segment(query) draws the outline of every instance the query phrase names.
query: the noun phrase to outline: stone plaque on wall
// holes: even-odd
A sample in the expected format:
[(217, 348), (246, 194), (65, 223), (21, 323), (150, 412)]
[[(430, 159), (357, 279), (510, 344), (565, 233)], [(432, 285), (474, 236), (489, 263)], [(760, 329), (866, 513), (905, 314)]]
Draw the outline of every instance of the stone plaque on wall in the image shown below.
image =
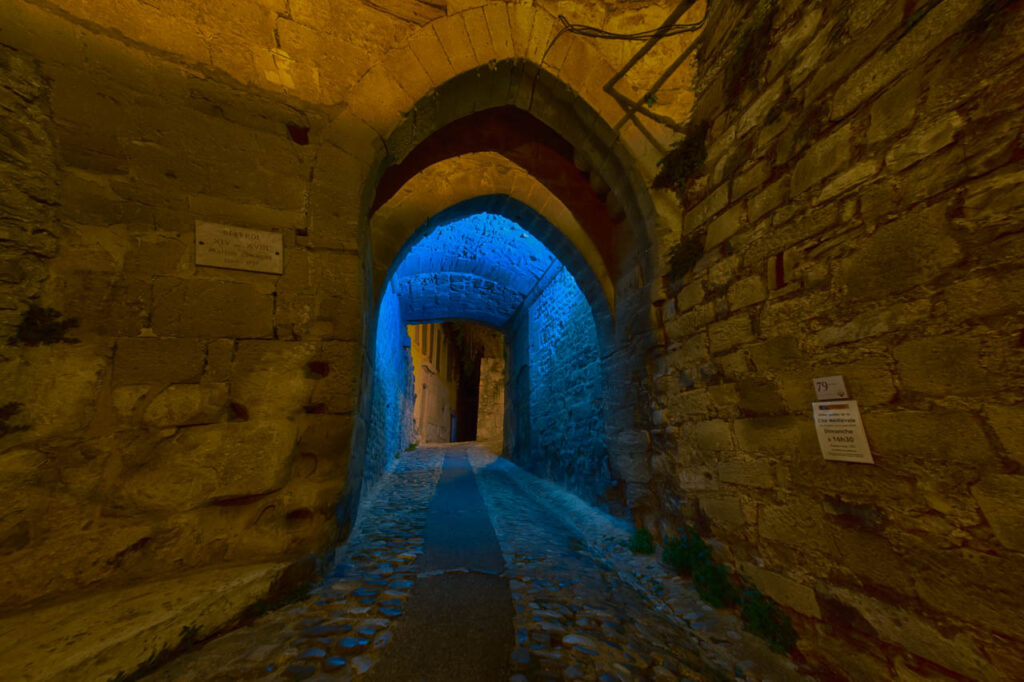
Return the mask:
[(280, 274), (283, 272), (283, 242), (281, 233), (200, 221), (196, 221), (196, 265)]
[(857, 401), (841, 401), (813, 402), (812, 407), (819, 444), (825, 460), (874, 464), (867, 439)]

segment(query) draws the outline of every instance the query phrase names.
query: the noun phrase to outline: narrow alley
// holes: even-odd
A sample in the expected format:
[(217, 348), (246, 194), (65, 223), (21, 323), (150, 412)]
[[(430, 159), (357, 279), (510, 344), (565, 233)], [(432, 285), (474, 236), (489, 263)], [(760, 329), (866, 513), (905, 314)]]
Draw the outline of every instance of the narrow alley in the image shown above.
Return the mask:
[(336, 568), (305, 599), (214, 640), (145, 678), (146, 682), (303, 679), (426, 680), (648, 680), (799, 679), (792, 662), (768, 651), (767, 645), (744, 632), (734, 615), (706, 607), (690, 586), (652, 559), (633, 555), (625, 546), (630, 527), (473, 443), (425, 446), (401, 455), (366, 502), (350, 540), (338, 550)]

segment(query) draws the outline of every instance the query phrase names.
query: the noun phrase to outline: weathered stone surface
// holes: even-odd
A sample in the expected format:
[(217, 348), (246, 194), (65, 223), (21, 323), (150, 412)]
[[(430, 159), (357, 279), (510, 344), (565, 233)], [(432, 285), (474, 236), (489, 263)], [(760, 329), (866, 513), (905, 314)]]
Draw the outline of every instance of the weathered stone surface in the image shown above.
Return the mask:
[(273, 324), (274, 302), (272, 294), (263, 292), (256, 286), (239, 282), (193, 279), (189, 280), (161, 277), (154, 280), (152, 328), (159, 336), (216, 338), (225, 337), (248, 338), (273, 337)]
[(775, 487), (774, 468), (773, 463), (766, 461), (724, 461), (719, 464), (718, 468), (719, 478), (722, 482), (745, 486), (767, 488)]
[(895, 170), (899, 171), (940, 150), (954, 142), (956, 132), (964, 126), (964, 120), (954, 112), (950, 112), (937, 120), (929, 122), (896, 144), (886, 155), (886, 166)]
[(852, 129), (850, 125), (844, 125), (828, 137), (814, 145), (797, 163), (793, 171), (791, 191), (793, 196), (799, 195), (808, 188), (841, 169), (845, 168), (850, 159), (850, 152)]
[(912, 652), (961, 674), (980, 679), (991, 678), (993, 674), (990, 665), (966, 633), (953, 634), (947, 637), (940, 633), (938, 629), (924, 618), (910, 611), (894, 608), (887, 603), (841, 588), (832, 588), (831, 592), (840, 597), (843, 602), (853, 606), (877, 632), (881, 639), (904, 646)]
[(705, 495), (700, 497), (700, 508), (713, 523), (728, 529), (740, 528), (748, 522), (744, 513), (741, 499), (733, 496), (715, 496)]
[(780, 603), (797, 611), (807, 616), (820, 619), (821, 613), (814, 590), (810, 587), (778, 573), (764, 569), (753, 564), (741, 564), (740, 569), (745, 577), (749, 578), (760, 590)]
[(122, 494), (132, 503), (144, 508), (172, 510), (187, 510), (218, 499), (235, 498), (270, 492), (283, 486), (287, 480), (296, 432), (296, 426), (288, 420), (236, 422), (183, 428), (178, 434), (159, 445), (152, 461), (126, 480)]
[(864, 415), (865, 429), (873, 451), (880, 457), (892, 457), (903, 466), (909, 466), (915, 459), (927, 468), (928, 462), (941, 463), (950, 461), (984, 463), (993, 457), (979, 419), (966, 412), (927, 412), (903, 410), (894, 412), (881, 412)]
[(998, 378), (989, 370), (982, 366), (984, 351), (982, 340), (977, 337), (967, 337), (960, 335), (943, 336), (914, 339), (894, 348), (893, 353), (898, 365), (898, 372), (904, 389), (939, 396), (951, 394), (964, 395), (980, 394), (993, 391), (999, 384)]
[(751, 324), (751, 317), (740, 313), (720, 322), (713, 323), (708, 329), (711, 353), (716, 353), (731, 349), (740, 344), (756, 340)]
[(144, 421), (149, 425), (160, 428), (178, 426), (214, 423), (225, 418), (228, 410), (228, 386), (222, 383), (204, 383), (202, 384), (177, 384), (169, 386), (158, 394), (146, 408), (143, 414)]
[[(271, 341), (238, 341), (230, 371), (231, 399), (246, 407), (252, 419), (279, 419), (288, 418), (302, 411), (303, 407), (311, 403), (311, 398), (317, 379), (307, 372), (307, 364), (319, 357), (318, 346), (315, 342)], [(336, 366), (335, 371), (344, 372), (346, 368)]]
[(33, 679), (109, 679), (134, 670), (145, 661), (181, 644), (188, 633), (211, 635), (241, 615), (245, 609), (266, 596), (277, 577), (288, 564), (258, 564), (249, 566), (221, 568), (86, 596), (82, 599), (9, 617), (0, 621), (0, 635), (11, 654), (0, 661), (0, 675), (12, 679), (28, 674)]
[(94, 417), (109, 358), (109, 349), (87, 344), (76, 345), (46, 346), (24, 349), (19, 360), (0, 363), (0, 405), (14, 411), (2, 420), (12, 431), (0, 433), (4, 445), (11, 446), (23, 442), (69, 435), (88, 426)]
[(1008, 455), (1019, 462), (1024, 463), (1024, 405), (987, 405), (984, 411), (987, 421), (995, 431), (1002, 445), (1006, 450)]
[(1017, 551), (1024, 551), (1024, 477), (1012, 475), (993, 475), (985, 478), (979, 483), (971, 488), (972, 495), (977, 501), (997, 538), (1005, 547)]
[(705, 240), (705, 249), (710, 249), (726, 240), (740, 230), (747, 218), (746, 206), (742, 204), (737, 204), (712, 222), (709, 226)]
[(115, 385), (150, 383), (182, 383), (198, 380), (202, 372), (205, 359), (204, 346), (199, 340), (189, 339), (125, 338), (118, 340), (114, 357), (113, 380)]
[(948, 233), (949, 220), (946, 216), (946, 206), (940, 203), (920, 211), (915, 211), (900, 219), (879, 227), (868, 244), (844, 264), (844, 275), (848, 288), (848, 296), (855, 299), (881, 299), (930, 280), (943, 270), (957, 262), (961, 256), (960, 246)]
[(921, 88), (921, 71), (915, 70), (902, 78), (893, 86), (885, 90), (871, 108), (871, 121), (867, 139), (869, 143), (879, 142), (905, 130), (912, 124), (917, 108), (917, 101)]
[(758, 529), (762, 542), (776, 542), (806, 551), (832, 552), (833, 542), (822, 519), (820, 506), (806, 499), (792, 499), (783, 504), (765, 505), (758, 510)]

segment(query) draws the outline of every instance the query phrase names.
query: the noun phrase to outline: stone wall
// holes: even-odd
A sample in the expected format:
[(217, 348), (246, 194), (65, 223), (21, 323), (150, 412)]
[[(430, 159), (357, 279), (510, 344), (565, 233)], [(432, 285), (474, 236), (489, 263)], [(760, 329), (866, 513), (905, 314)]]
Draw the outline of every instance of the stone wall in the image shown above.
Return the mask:
[(543, 287), (520, 313), (510, 332), (512, 386), (515, 442), (508, 450), (512, 459), (535, 474), (551, 479), (590, 500), (600, 501), (611, 483), (605, 439), (603, 370), (592, 311), (571, 274), (561, 265), (541, 286)]
[[(369, 212), (380, 175), (433, 131), (475, 110), (515, 105), (565, 139), (558, 174), (576, 181), (523, 195), (540, 212), (568, 187), (587, 187), (606, 227), (622, 231), (602, 235), (606, 296), (631, 318), (624, 328), (637, 329), (649, 310), (648, 236), (669, 234), (676, 217), (653, 205), (644, 187), (656, 158), (653, 144), (628, 124), (619, 138), (609, 132), (621, 110), (600, 87), (630, 55), (625, 47), (565, 33), (554, 47), (558, 13), (610, 28), (650, 28), (658, 23), (671, 2), (594, 8), (587, 2), (454, 2), (444, 10), (413, 0), (388, 2), (387, 9), (359, 0), (247, 0), (231, 4), (129, 0), (11, 0), (0, 4), (0, 115), (3, 119), (1, 239), (19, 257), (0, 263), (4, 341), (24, 322), (30, 334), (4, 346), (0, 369), (0, 484), (13, 505), (0, 524), (1, 605), (23, 605), (215, 564), (299, 558), (325, 549), (345, 532), (361, 488), (372, 403), (374, 286)], [(283, 237), (283, 275), (195, 266), (196, 220), (277, 232)], [(687, 107), (690, 90), (676, 82), (664, 102)], [(622, 91), (636, 94), (628, 77)]]
[(502, 454), (504, 437), (503, 430), (505, 407), (505, 392), (507, 382), (504, 357), (481, 357), (480, 362), (479, 407), (476, 431), (477, 439), (496, 454)]
[[(1022, 350), (1024, 171), (1022, 135), (1024, 88), (1024, 15), (1014, 3), (777, 2), (715, 3), (705, 34), (693, 124), (707, 123), (706, 161), (682, 193), (684, 224), (676, 264), (665, 266), (664, 297), (657, 303), (664, 343), (650, 358), (652, 489), (658, 497), (644, 521), (666, 536), (687, 518), (715, 538), (720, 556), (792, 612), (802, 638), (800, 652), (828, 679), (1010, 679), (1024, 669), (1020, 577), (1024, 575)], [(824, 461), (811, 419), (812, 377), (842, 375), (862, 410), (874, 465)]]
[[(451, 418), (458, 410), (458, 386), (460, 378), (457, 363), (453, 363), (452, 342), (447, 324), (426, 324), (409, 327), (413, 330), (419, 329), (419, 334), (413, 333), (412, 356), (415, 390), (414, 418), (419, 443), (451, 443)], [(430, 289), (425, 289), (423, 293), (437, 293)]]
[[(52, 598), (102, 583), (118, 584), (216, 563), (295, 558), (326, 548), (338, 535), (334, 509), (344, 497), (361, 367), (361, 258), (353, 247), (321, 248), (309, 243), (306, 187), (315, 152), (289, 132), (289, 125), (305, 127), (320, 114), (276, 93), (254, 94), (207, 67), (185, 68), (178, 58), (27, 3), (13, 2), (0, 6), (1, 129), (5, 130), (0, 170), (4, 175), (0, 215), (5, 243), (4, 277), (0, 483), (9, 503), (0, 526), (0, 606), (9, 607)], [(194, 221), (205, 220), (278, 232), (284, 239), (284, 275), (196, 267)]]
[(372, 405), (368, 424), (362, 485), (364, 490), (376, 484), (387, 464), (417, 440), (413, 409), (416, 400), (412, 344), (401, 310), (398, 297), (389, 283), (382, 297), (377, 316), (377, 326), (373, 368)]

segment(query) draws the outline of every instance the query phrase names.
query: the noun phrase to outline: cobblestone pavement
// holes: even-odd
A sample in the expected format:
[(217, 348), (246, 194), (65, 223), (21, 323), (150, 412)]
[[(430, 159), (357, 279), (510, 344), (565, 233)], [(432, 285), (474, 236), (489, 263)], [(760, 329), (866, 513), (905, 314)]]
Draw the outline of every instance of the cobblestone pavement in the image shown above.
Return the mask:
[(668, 573), (654, 558), (633, 556), (624, 546), (629, 526), (589, 507), (554, 484), (536, 478), (478, 446), (433, 446), (402, 454), (375, 491), (364, 502), (349, 541), (338, 550), (336, 567), (307, 599), (261, 617), (252, 624), (216, 638), (145, 678), (151, 681), (279, 680), (283, 679), (340, 680), (364, 678), (384, 656), (397, 654), (393, 633), (417, 580), (434, 576), (439, 570), (418, 570), (417, 558), (423, 551), (425, 520), (446, 453), (467, 453), (499, 543), (514, 605), (515, 642), (508, 666), (512, 682), (531, 680), (649, 680), (798, 679), (790, 662), (769, 652), (763, 643), (742, 632), (735, 616), (705, 607), (686, 583)]

